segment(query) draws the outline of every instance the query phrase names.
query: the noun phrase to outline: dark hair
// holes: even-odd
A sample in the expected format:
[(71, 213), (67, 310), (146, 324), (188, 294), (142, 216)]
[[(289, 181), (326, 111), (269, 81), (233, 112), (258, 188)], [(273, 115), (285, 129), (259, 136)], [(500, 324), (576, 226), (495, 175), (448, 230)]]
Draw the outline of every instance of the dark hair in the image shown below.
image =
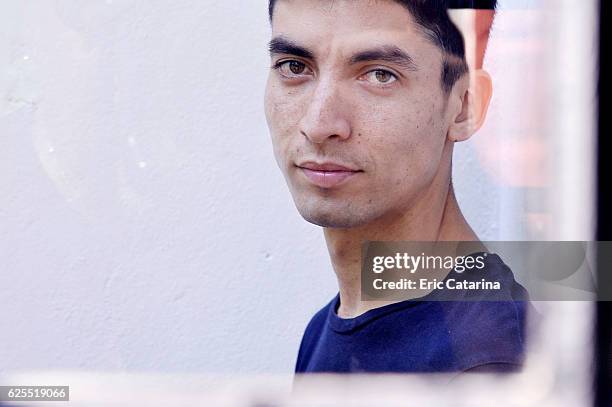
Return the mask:
[[(442, 88), (447, 94), (451, 90), (456, 81), (469, 71), (465, 56), (465, 49), (463, 37), (459, 30), (452, 22), (447, 13), (448, 8), (483, 8), (494, 9), (498, 0), (393, 0), (405, 7), (411, 14), (415, 21), (422, 29), (423, 34), (443, 51), (444, 56), (441, 77)], [(269, 0), (269, 17), (272, 22), (273, 13), (276, 0)]]

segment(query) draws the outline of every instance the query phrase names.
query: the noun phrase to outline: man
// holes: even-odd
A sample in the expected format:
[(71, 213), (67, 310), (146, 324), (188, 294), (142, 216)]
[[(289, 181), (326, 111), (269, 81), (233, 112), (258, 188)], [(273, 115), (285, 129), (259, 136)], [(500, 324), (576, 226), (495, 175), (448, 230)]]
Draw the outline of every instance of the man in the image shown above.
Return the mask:
[(522, 363), (525, 310), (520, 300), (526, 295), (497, 255), (487, 257), (487, 272), (510, 283), (489, 302), (458, 302), (428, 301), (374, 302), (361, 300), (361, 249), (363, 241), (475, 241), (479, 240), (462, 215), (451, 185), (451, 161), (454, 143), (468, 139), (483, 122), (491, 93), (490, 77), (480, 69), (469, 73), (462, 35), (448, 17), (445, 0), (280, 0), (269, 2), (272, 36), (270, 47), (272, 65), (266, 89), (265, 108), (276, 160), (286, 179), (299, 213), (309, 222), (322, 226), (339, 287), (339, 294), (312, 318), (303, 337), (295, 372), (423, 372), (485, 370), (503, 371), (514, 370)]

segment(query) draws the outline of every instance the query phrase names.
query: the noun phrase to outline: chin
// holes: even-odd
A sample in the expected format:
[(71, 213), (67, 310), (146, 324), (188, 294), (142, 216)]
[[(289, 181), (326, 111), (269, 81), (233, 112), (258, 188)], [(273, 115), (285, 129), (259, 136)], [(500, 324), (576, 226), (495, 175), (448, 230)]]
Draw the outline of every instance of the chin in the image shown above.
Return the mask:
[(308, 222), (322, 227), (331, 228), (352, 228), (364, 225), (366, 222), (362, 216), (358, 216), (344, 208), (324, 208), (320, 206), (314, 207), (307, 205), (298, 205), (297, 208), (301, 216)]

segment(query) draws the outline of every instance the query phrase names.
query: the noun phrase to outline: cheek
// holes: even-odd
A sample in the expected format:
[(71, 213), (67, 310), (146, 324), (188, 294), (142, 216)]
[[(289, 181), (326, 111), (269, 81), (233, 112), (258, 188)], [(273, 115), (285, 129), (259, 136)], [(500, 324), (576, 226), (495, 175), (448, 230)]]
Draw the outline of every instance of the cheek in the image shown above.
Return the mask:
[(290, 127), (297, 125), (304, 109), (303, 93), (296, 88), (289, 88), (279, 85), (274, 79), (270, 79), (265, 94), (266, 116), (270, 127), (285, 130)]
[(269, 79), (264, 98), (265, 114), (272, 141), (275, 156), (278, 162), (286, 157), (290, 148), (291, 136), (297, 132), (296, 125), (299, 121), (298, 110), (298, 104), (293, 100), (295, 99), (291, 93), (274, 83), (274, 79)]
[(266, 117), (270, 129), (281, 132), (285, 131), (298, 123), (301, 116), (302, 106), (301, 95), (297, 88), (288, 88), (280, 85), (276, 79), (270, 78), (267, 85), (265, 95), (265, 103)]
[(443, 129), (443, 119), (440, 109), (440, 105), (434, 101), (421, 99), (417, 100), (406, 100), (402, 102), (386, 103), (377, 104), (366, 117), (364, 134), (369, 134), (368, 147), (371, 158), (376, 164), (376, 177), (382, 190), (389, 187), (396, 188), (403, 186), (408, 189), (414, 189), (431, 181), (440, 163), (445, 137)]
[(284, 97), (283, 92), (269, 80), (266, 89), (264, 104), (265, 103), (266, 119), (272, 140), (272, 144), (274, 148), (274, 154), (278, 161), (284, 150), (288, 140), (288, 134), (290, 134), (290, 117), (289, 112), (290, 108), (290, 104), (286, 97)]

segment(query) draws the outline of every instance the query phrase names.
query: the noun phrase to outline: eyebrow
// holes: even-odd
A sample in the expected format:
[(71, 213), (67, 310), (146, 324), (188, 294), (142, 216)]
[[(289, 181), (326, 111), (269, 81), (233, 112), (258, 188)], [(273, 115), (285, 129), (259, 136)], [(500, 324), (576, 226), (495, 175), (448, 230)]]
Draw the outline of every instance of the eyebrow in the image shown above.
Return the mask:
[(286, 54), (298, 56), (304, 58), (310, 59), (314, 59), (314, 54), (306, 48), (297, 44), (289, 39), (280, 36), (272, 39), (269, 43), (269, 51), (271, 55), (278, 54)]
[[(410, 55), (398, 47), (393, 45), (384, 45), (382, 46), (362, 51), (353, 55), (350, 59), (350, 64), (355, 64), (363, 62), (382, 61), (393, 63), (409, 71), (418, 71), (418, 66)], [(272, 39), (269, 43), (269, 51), (271, 55), (280, 54), (286, 54), (314, 60), (314, 53), (306, 48), (284, 37), (280, 36)]]
[(376, 61), (383, 61), (396, 64), (405, 69), (411, 71), (417, 71), (418, 67), (411, 56), (396, 46), (390, 45), (387, 45), (359, 52), (353, 56), (350, 60), (352, 64), (363, 62)]

